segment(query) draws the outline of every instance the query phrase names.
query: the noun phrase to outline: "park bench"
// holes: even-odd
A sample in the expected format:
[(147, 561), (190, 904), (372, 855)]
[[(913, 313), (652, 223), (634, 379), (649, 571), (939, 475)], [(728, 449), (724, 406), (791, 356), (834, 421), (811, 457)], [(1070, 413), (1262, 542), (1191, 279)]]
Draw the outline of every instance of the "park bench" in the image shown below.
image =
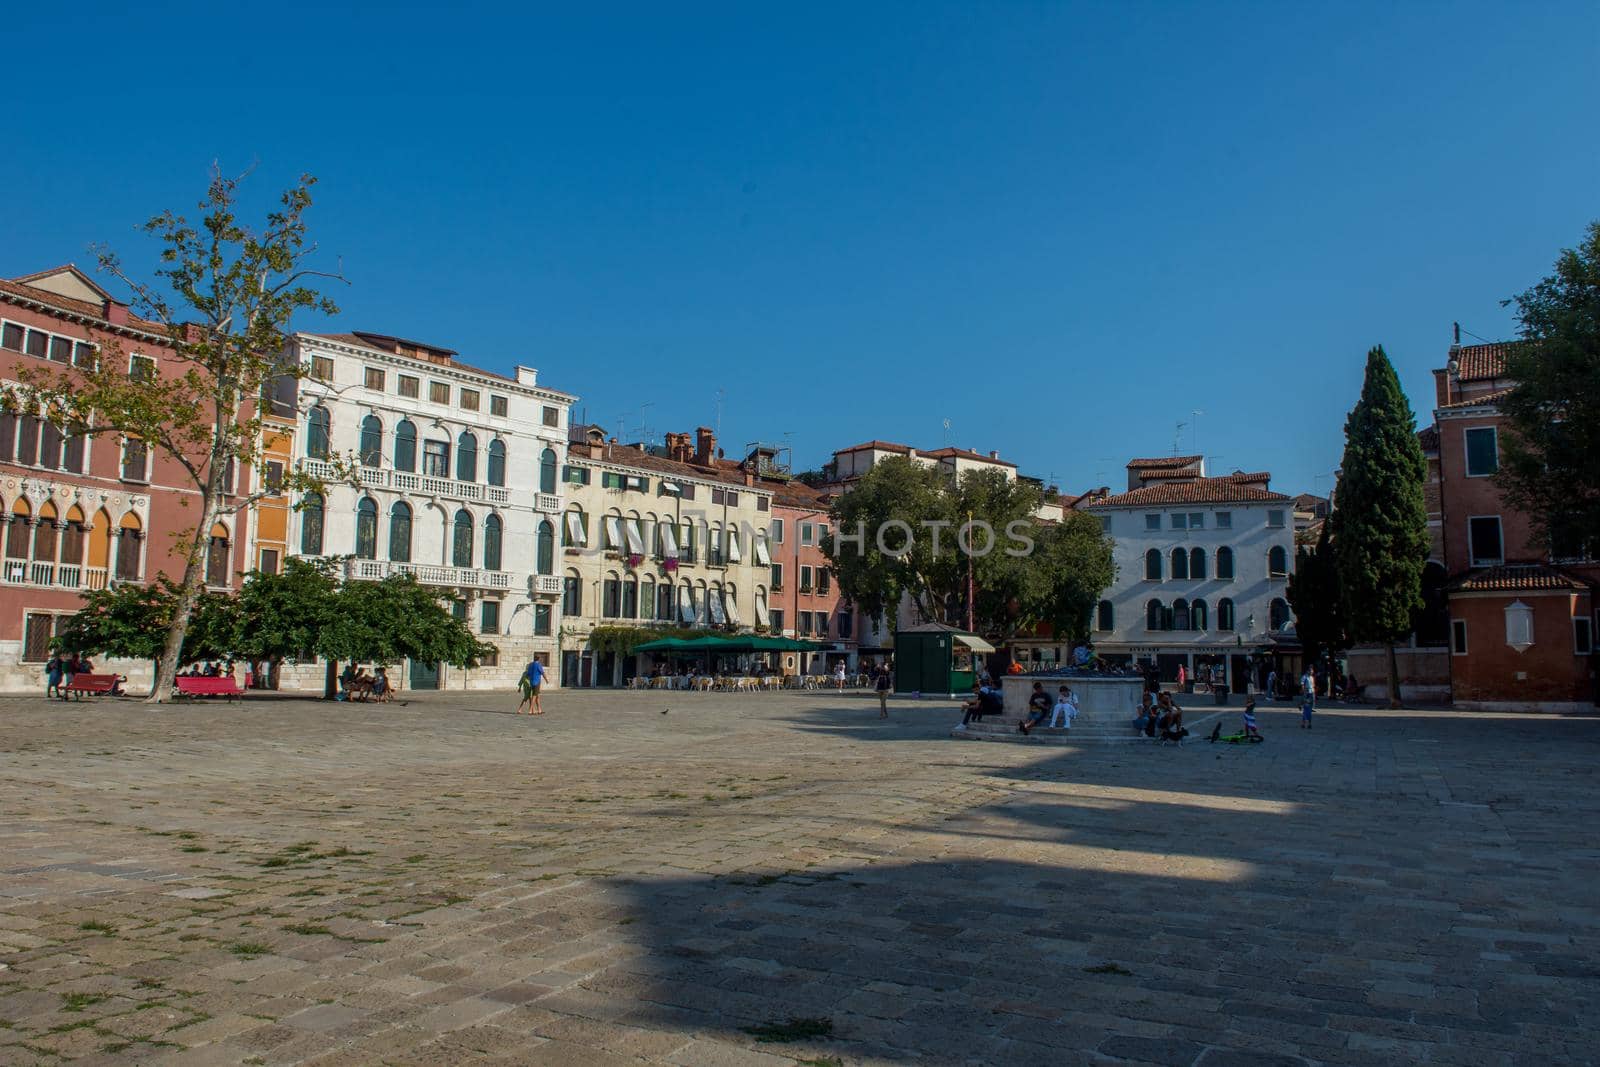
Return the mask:
[(181, 695), (189, 697), (209, 697), (222, 696), (231, 700), (241, 695), (243, 691), (235, 684), (233, 678), (225, 676), (215, 677), (180, 677), (175, 680), (176, 691)]
[(93, 674), (81, 673), (73, 676), (71, 682), (64, 686), (64, 691), (73, 694), (75, 698), (81, 698), (82, 694), (101, 695), (113, 694), (120, 680), (120, 676), (113, 674)]

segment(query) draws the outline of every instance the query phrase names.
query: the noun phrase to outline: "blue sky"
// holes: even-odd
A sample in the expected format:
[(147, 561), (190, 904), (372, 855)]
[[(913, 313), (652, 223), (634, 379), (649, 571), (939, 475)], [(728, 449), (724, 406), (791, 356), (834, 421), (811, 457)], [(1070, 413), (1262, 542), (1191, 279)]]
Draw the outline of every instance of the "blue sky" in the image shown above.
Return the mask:
[(353, 8), (112, 6), (79, 3), (52, 13), (32, 4), (10, 15), (8, 70), (13, 97), (0, 173), (7, 209), (0, 272), (10, 277), (85, 255), (88, 243), (109, 240), (135, 264), (147, 252), (132, 228), (156, 209), (191, 205), (214, 158), (233, 170), (259, 162), (248, 191), (262, 203), (301, 170), (320, 177), (314, 232), (348, 277), (338, 324), (443, 343), (489, 369), (532, 363), (548, 385), (578, 393), (589, 418), (632, 437), (714, 422), (730, 455), (754, 439), (791, 443), (798, 469), (865, 438), (989, 449), (1073, 491), (1116, 480), (1127, 457), (1167, 453), (1197, 445), (1220, 468), (1271, 469), (1281, 490), (1327, 492), (1367, 347), (1384, 343), (1424, 418), (1454, 320), (1487, 339), (1509, 336), (1515, 325), (1499, 301), (1535, 282), (1599, 211), (1600, 8), (1592, 4), (910, 4), (538, 7), (376, 5)]

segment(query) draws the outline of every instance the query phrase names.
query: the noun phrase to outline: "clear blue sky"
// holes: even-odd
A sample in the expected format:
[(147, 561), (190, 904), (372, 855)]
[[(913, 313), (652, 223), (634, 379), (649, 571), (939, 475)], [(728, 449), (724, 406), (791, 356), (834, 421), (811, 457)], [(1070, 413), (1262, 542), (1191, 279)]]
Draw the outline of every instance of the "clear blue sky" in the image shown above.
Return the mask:
[(605, 15), (510, 7), (372, 6), (344, 13), (286, 4), (177, 7), (77, 4), (51, 11), (30, 4), (8, 14), (10, 108), (0, 170), (6, 213), (0, 272), (10, 277), (85, 255), (87, 244), (106, 239), (138, 260), (137, 220), (196, 200), (213, 157), (232, 169), (260, 161), (250, 189), (262, 200), (304, 169), (321, 178), (313, 222), (322, 246), (349, 276), (338, 324), (441, 342), (487, 368), (535, 364), (546, 384), (579, 393), (590, 420), (664, 431), (713, 421), (722, 389), (722, 440), (731, 455), (750, 439), (791, 440), (797, 467), (820, 465), (834, 449), (874, 436), (934, 448), (946, 443), (991, 450), (1073, 490), (1115, 480), (1128, 456), (1171, 452), (1176, 422), (1198, 422), (1199, 447), (1223, 468), (1272, 469), (1277, 489), (1326, 492), (1368, 345), (1384, 343), (1424, 419), (1453, 319), (1488, 339), (1509, 336), (1514, 323), (1498, 301), (1534, 282), (1600, 211), (1600, 7), (1593, 4), (890, 4), (607, 7)]

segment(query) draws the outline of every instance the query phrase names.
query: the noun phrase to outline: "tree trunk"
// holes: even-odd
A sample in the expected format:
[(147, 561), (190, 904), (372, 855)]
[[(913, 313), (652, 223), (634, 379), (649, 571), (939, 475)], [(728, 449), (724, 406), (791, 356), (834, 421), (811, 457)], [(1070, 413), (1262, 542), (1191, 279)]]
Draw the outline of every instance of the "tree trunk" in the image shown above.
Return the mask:
[(1399, 688), (1399, 677), (1396, 647), (1392, 643), (1388, 645), (1387, 667), (1389, 700), (1388, 707), (1393, 710), (1401, 707)]
[(324, 698), (331, 700), (337, 699), (338, 691), (338, 680), (337, 667), (338, 661), (334, 659), (329, 659), (326, 664)]
[(182, 649), (188, 627), (204, 576), (204, 547), (208, 542), (211, 529), (216, 520), (216, 510), (208, 500), (203, 508), (203, 520), (195, 527), (172, 621), (169, 626), (163, 651), (156, 664), (156, 676), (152, 691), (146, 702), (159, 704), (167, 702), (174, 687), (176, 672), (182, 661)]

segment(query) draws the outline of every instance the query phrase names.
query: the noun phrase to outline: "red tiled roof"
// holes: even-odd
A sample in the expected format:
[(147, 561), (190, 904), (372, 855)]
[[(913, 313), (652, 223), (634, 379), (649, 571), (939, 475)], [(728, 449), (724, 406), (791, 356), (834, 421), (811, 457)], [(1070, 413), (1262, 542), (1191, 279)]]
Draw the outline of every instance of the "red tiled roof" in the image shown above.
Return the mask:
[(1191, 469), (1175, 468), (1143, 468), (1135, 471), (1135, 476), (1141, 480), (1150, 481), (1166, 479), (1184, 479), (1196, 477), (1195, 471)]
[(1457, 362), (1459, 380), (1467, 382), (1497, 378), (1505, 374), (1506, 359), (1519, 342), (1500, 342), (1487, 344), (1457, 347), (1451, 354)]
[(1291, 498), (1283, 494), (1241, 483), (1229, 477), (1199, 478), (1185, 482), (1168, 482), (1139, 488), (1084, 505), (1089, 508), (1163, 505), (1167, 504), (1253, 502), (1289, 502)]
[[(444, 366), (514, 383), (516, 379), (501, 373), (466, 364), (451, 357), (448, 364), (443, 364), (420, 357), (404, 353), (399, 353), (380, 347), (366, 338), (380, 336), (375, 334), (364, 335), (353, 333), (307, 333), (306, 336), (363, 348), (393, 357), (410, 360), (422, 366)], [(447, 352), (448, 350), (434, 349), (434, 351)]]
[(962, 458), (985, 463), (996, 464), (1015, 468), (1016, 464), (1011, 463), (970, 450), (953, 447), (945, 447), (940, 449), (921, 453), (921, 455), (930, 458)]
[(1462, 592), (1571, 591), (1588, 591), (1589, 585), (1547, 564), (1533, 563), (1516, 563), (1470, 571), (1450, 583), (1448, 590)]
[[(79, 300), (48, 291), (35, 288), (22, 282), (0, 279), (0, 292), (53, 307), (69, 314), (91, 319), (104, 328), (118, 329), (108, 323), (105, 317), (105, 307), (101, 304)], [(159, 334), (163, 336), (167, 335), (166, 327), (159, 323), (137, 317), (130, 312), (126, 328)]]
[(1198, 454), (1191, 456), (1175, 456), (1132, 459), (1125, 465), (1127, 469), (1137, 469), (1154, 468), (1167, 469), (1175, 467), (1191, 466), (1200, 462), (1204, 458)]
[(1419, 444), (1424, 452), (1437, 452), (1439, 448), (1439, 434), (1436, 426), (1428, 426), (1419, 431), (1417, 435)]
[(1459, 409), (1483, 406), (1492, 406), (1512, 392), (1513, 388), (1507, 388), (1456, 401), (1440, 406), (1440, 410)]
[(657, 456), (633, 446), (609, 443), (594, 445), (573, 440), (569, 444), (569, 455), (575, 458), (651, 471), (656, 473), (703, 481), (718, 482), (755, 493), (773, 493), (773, 486), (766, 484), (747, 485), (741, 472), (721, 468), (703, 467)]
[(835, 451), (833, 455), (865, 450), (888, 451), (909, 454), (912, 450), (909, 446), (877, 440), (872, 440), (866, 442)]
[(1271, 476), (1270, 472), (1264, 471), (1252, 472), (1235, 471), (1225, 477), (1230, 480), (1243, 483), (1262, 482), (1270, 482)]

